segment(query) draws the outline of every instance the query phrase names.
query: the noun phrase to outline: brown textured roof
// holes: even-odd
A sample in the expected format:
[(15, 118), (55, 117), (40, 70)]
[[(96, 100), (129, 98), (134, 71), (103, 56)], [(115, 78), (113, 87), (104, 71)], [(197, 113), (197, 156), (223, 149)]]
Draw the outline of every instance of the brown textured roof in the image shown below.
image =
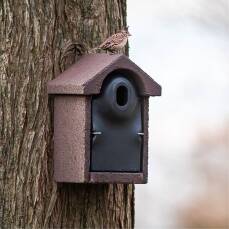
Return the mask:
[(117, 54), (113, 55), (107, 54), (89, 54), (84, 56), (78, 61), (73, 65), (53, 80), (48, 82), (48, 94), (73, 94), (86, 95), (99, 94), (104, 80), (110, 73), (117, 70), (124, 73), (128, 73), (134, 80), (138, 86), (141, 95), (146, 96), (161, 96), (161, 86), (158, 84), (148, 75), (127, 57), (128, 56)]

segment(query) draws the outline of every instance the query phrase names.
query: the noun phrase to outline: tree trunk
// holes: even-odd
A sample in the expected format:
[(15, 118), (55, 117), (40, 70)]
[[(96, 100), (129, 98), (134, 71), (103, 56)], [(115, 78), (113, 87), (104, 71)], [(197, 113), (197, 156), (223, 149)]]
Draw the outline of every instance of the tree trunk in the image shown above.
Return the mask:
[[(83, 43), (89, 48), (95, 47), (108, 36), (126, 25), (126, 0), (44, 0), (22, 0), (18, 1), (8, 0), (0, 0), (0, 181), (0, 228), (116, 228), (132, 228), (134, 221), (134, 185), (108, 184), (56, 184), (53, 180), (53, 161), (52, 157), (53, 149), (53, 106), (47, 95), (46, 86), (47, 82), (59, 74), (62, 69), (62, 47), (69, 42)], [(64, 68), (75, 61), (74, 55), (68, 55), (68, 63), (64, 62)]]

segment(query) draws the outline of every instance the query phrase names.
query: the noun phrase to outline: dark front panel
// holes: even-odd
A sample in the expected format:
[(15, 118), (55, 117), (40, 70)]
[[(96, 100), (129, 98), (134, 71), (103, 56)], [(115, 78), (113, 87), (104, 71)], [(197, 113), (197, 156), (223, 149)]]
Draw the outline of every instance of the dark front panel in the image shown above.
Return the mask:
[(142, 146), (143, 140), (142, 125), (141, 102), (140, 98), (133, 83), (122, 75), (119, 74), (114, 76), (104, 84), (100, 95), (92, 98), (92, 131), (91, 154), (91, 171), (133, 172), (141, 172), (142, 162)]

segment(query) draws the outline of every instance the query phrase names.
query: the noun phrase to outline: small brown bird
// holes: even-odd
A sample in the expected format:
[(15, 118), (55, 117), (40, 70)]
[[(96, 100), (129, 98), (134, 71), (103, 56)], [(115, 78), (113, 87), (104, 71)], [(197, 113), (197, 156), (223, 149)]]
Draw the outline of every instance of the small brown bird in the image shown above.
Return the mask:
[(97, 49), (100, 49), (108, 51), (114, 53), (122, 49), (126, 44), (128, 40), (128, 37), (132, 35), (128, 32), (128, 27), (126, 30), (122, 30), (119, 32), (115, 34), (114, 34), (105, 40)]

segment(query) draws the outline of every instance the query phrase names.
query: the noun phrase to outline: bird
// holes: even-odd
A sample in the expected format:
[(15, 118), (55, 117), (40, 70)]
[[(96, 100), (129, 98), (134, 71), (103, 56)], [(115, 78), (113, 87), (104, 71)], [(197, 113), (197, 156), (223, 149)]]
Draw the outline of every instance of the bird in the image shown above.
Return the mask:
[(114, 54), (115, 53), (119, 51), (123, 48), (124, 48), (128, 40), (128, 37), (132, 35), (128, 32), (128, 26), (127, 28), (122, 30), (119, 32), (112, 35), (106, 39), (103, 43), (93, 50), (97, 50), (98, 49), (108, 51)]
[(86, 53), (91, 54), (89, 53), (93, 53), (97, 50), (103, 50), (111, 52), (113, 54), (114, 54), (124, 48), (128, 40), (128, 37), (132, 35), (128, 32), (128, 27), (126, 27), (126, 28), (117, 33), (114, 34), (107, 38), (102, 44), (97, 47), (90, 50), (87, 48), (85, 44), (77, 42), (73, 42), (69, 41), (62, 47), (60, 65), (61, 65), (64, 60), (70, 55), (71, 55), (75, 56), (75, 60), (77, 56), (81, 56), (85, 54)]

